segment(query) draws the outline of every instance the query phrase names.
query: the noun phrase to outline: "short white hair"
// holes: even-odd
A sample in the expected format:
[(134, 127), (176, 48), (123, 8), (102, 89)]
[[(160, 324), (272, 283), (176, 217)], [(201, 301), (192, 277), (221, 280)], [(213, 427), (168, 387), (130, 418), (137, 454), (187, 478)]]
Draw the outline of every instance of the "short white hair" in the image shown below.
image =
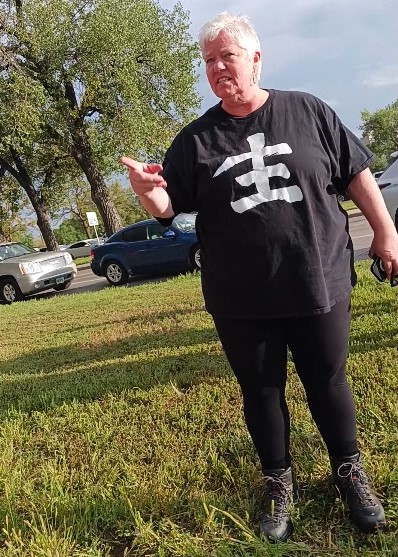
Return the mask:
[[(241, 14), (233, 15), (225, 11), (219, 14), (201, 27), (198, 37), (199, 45), (203, 55), (206, 42), (214, 40), (221, 32), (225, 32), (239, 47), (245, 50), (250, 54), (254, 54), (257, 51), (261, 53), (261, 47), (259, 39), (254, 27), (247, 16)], [(257, 80), (259, 80), (261, 71), (261, 56), (257, 70)]]

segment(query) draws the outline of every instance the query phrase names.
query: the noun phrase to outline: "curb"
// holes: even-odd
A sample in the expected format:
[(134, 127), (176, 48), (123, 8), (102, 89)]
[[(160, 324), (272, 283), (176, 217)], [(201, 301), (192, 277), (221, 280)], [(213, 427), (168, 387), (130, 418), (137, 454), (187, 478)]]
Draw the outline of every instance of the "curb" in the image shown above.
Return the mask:
[(77, 269), (78, 271), (80, 270), (89, 269), (91, 268), (89, 263), (84, 263), (86, 264), (77, 265)]
[(352, 209), (348, 211), (347, 212), (348, 218), (359, 217), (363, 216), (361, 211), (358, 209)]

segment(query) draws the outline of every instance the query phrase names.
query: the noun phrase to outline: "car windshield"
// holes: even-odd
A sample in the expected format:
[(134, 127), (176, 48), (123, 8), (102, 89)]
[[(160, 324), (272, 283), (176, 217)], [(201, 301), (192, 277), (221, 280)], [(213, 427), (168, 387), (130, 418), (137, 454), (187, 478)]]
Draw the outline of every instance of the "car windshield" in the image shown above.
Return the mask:
[(10, 243), (12, 244), (0, 245), (0, 261), (1, 261), (15, 257), (33, 253), (36, 251), (21, 244), (17, 243)]
[(173, 221), (173, 225), (183, 232), (189, 232), (195, 230), (195, 225), (196, 215), (192, 214), (186, 214), (180, 213), (182, 214), (177, 215)]

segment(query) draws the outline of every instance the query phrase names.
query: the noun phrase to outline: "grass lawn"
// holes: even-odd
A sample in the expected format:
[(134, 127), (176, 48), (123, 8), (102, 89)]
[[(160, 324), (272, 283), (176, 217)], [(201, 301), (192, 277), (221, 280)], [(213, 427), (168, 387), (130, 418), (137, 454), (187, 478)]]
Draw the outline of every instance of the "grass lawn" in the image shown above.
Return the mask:
[(357, 207), (353, 201), (352, 200), (348, 200), (346, 201), (342, 201), (340, 204), (346, 212), (347, 211), (357, 209)]
[(91, 259), (88, 255), (87, 257), (84, 257), (76, 258), (74, 261), (77, 266), (82, 265), (88, 263), (90, 263)]
[(348, 369), (358, 411), (358, 434), (364, 462), (385, 502), (389, 531), (368, 537), (357, 532), (348, 522), (344, 506), (333, 496), (326, 453), (309, 415), (302, 390), (290, 365), (288, 396), (292, 417), (292, 451), (302, 494), (294, 513), (295, 535), (289, 544), (274, 546), (259, 539), (256, 530), (263, 486), (260, 468), (242, 419), (240, 393), (222, 354), (209, 316), (203, 310), (198, 276), (192, 275), (135, 287), (108, 288), (98, 292), (66, 295), (0, 307), (0, 514), (0, 556), (47, 557), (259, 557), (272, 556), (373, 557), (398, 555), (398, 425), (397, 290), (376, 282), (369, 272), (369, 261), (358, 262), (359, 283), (353, 295), (353, 318)]

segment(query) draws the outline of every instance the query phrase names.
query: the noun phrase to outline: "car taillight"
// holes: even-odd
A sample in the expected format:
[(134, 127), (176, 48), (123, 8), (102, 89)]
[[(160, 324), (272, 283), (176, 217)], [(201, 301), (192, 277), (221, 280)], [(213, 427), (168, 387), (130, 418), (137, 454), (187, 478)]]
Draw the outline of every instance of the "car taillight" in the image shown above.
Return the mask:
[(94, 258), (94, 253), (92, 249), (90, 252), (90, 257), (92, 261)]

